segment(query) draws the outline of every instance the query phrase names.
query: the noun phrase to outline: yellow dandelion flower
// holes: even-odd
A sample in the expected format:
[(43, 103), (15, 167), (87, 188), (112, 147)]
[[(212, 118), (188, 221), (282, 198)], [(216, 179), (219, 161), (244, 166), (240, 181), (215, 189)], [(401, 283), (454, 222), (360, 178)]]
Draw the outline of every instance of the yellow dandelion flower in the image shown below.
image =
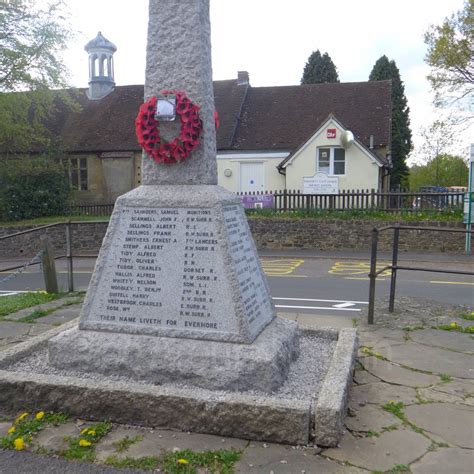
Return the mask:
[(80, 433), (81, 435), (86, 433), (88, 430), (88, 428), (84, 428)]
[(88, 433), (87, 434), (91, 436), (96, 436), (96, 431), (94, 430), (90, 430), (86, 432)]
[(79, 445), (82, 447), (87, 447), (91, 446), (92, 443), (84, 439), (80, 439), (79, 441)]
[(15, 432), (16, 430), (15, 426), (12, 426), (8, 431), (9, 434), (11, 434)]
[(20, 437), (14, 440), (14, 446), (15, 450), (21, 450), (25, 449), (25, 445), (24, 441), (22, 437)]
[(450, 327), (454, 328), (458, 325), (457, 324), (456, 322), (452, 322), (450, 325)]
[(181, 465), (184, 465), (189, 464), (189, 461), (185, 460), (187, 459), (181, 458), (177, 460), (177, 463)]
[(35, 417), (37, 421), (38, 420), (40, 420), (45, 417), (45, 412), (43, 411), (41, 411), (37, 413)]
[(22, 413), (16, 420), (17, 422), (21, 422), (24, 419), (30, 414), (26, 412)]

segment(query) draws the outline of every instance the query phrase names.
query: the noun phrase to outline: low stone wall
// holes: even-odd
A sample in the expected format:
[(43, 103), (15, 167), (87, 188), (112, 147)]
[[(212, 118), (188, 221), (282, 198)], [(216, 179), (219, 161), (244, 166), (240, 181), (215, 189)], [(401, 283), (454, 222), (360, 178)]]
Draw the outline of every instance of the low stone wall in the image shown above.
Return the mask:
[[(55, 255), (57, 256), (66, 254), (66, 224), (60, 224), (55, 226), (50, 227), (26, 234), (0, 241), (0, 258), (13, 258), (24, 257), (28, 259), (36, 254), (40, 248), (40, 236), (45, 234), (49, 237), (52, 244)], [(97, 254), (101, 246), (108, 224), (107, 222), (83, 222), (71, 225), (73, 247), (73, 255), (93, 255)], [(35, 227), (16, 226), (14, 227), (0, 227), (0, 237), (35, 228)]]
[[(287, 249), (343, 250), (341, 249), (353, 250), (370, 251), (371, 245), (371, 232), (374, 227), (379, 228), (396, 224), (396, 221), (345, 220), (294, 219), (268, 219), (250, 218), (249, 222), (257, 247), (271, 249)], [(399, 250), (404, 251), (422, 251), (463, 253), (465, 248), (465, 234), (443, 232), (410, 230), (400, 232)], [(407, 225), (418, 227), (428, 227), (464, 229), (464, 224), (455, 222), (425, 221), (421, 222), (413, 222)], [(393, 231), (384, 231), (379, 236), (379, 250), (392, 250)]]
[[(248, 222), (258, 248), (281, 249), (350, 250), (369, 251), (371, 243), (371, 230), (375, 227), (381, 227), (395, 224), (395, 221), (391, 222), (360, 220), (340, 220), (251, 218)], [(463, 253), (465, 246), (465, 234), (429, 231), (412, 230), (400, 232), (400, 251), (421, 251)], [(31, 258), (40, 248), (40, 235), (45, 234), (50, 237), (56, 255), (64, 255), (66, 251), (65, 225), (61, 224), (0, 242), (0, 258), (16, 258), (20, 257)], [(78, 255), (93, 255), (98, 253), (107, 227), (107, 223), (93, 222), (83, 222), (79, 224), (72, 224), (73, 244), (73, 254)], [(425, 222), (411, 223), (411, 226), (465, 229), (461, 222)], [(391, 250), (393, 232), (387, 231), (380, 234), (379, 250)], [(8, 235), (28, 229), (26, 227), (0, 227), (0, 236)]]

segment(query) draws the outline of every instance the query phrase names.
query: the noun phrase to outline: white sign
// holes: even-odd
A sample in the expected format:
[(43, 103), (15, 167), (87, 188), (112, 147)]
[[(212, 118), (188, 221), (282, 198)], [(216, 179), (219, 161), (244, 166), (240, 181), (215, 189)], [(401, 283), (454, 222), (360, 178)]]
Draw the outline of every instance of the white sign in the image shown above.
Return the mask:
[(339, 194), (339, 185), (338, 180), (340, 179), (336, 176), (329, 176), (325, 173), (320, 172), (311, 177), (303, 177), (303, 194)]

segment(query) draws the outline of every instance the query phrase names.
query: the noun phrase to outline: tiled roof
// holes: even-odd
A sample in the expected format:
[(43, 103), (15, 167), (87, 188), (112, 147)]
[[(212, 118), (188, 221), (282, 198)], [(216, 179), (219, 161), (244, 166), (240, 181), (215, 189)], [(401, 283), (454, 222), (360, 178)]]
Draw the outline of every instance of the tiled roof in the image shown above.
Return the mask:
[(234, 148), (243, 150), (247, 149), (262, 150), (294, 150), (309, 138), (332, 113), (363, 143), (368, 146), (370, 134), (374, 136), (374, 147), (385, 146), (389, 143), (391, 108), (391, 88), (390, 81), (374, 81), (372, 82), (346, 83), (334, 83), (294, 86), (250, 88), (242, 115), (242, 119), (234, 143)]
[[(247, 85), (237, 85), (237, 80), (214, 81), (215, 106), (219, 113), (220, 125), (217, 135), (217, 147), (219, 151), (231, 150), (240, 151), (264, 150), (269, 151), (294, 151), (316, 131), (332, 112), (363, 144), (368, 145), (370, 135), (374, 136), (375, 148), (389, 145), (390, 129), (390, 81), (382, 81), (276, 87), (251, 87)], [(143, 101), (143, 85), (117, 86), (114, 91), (101, 100), (91, 101), (86, 98), (86, 89), (75, 90), (74, 94), (83, 108), (78, 112), (61, 113), (56, 123), (50, 125), (51, 129), (60, 131), (63, 149), (76, 153), (87, 152), (139, 151), (139, 147), (135, 136), (134, 123), (139, 107)]]

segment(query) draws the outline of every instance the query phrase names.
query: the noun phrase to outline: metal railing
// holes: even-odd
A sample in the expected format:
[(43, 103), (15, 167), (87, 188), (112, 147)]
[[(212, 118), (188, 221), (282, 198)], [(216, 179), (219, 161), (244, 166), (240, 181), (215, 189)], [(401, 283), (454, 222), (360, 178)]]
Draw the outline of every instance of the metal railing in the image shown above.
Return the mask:
[[(66, 258), (67, 263), (68, 285), (68, 292), (74, 292), (73, 263), (73, 240), (72, 225), (91, 225), (99, 223), (109, 223), (109, 220), (95, 220), (93, 221), (69, 221), (58, 223), (49, 224), (18, 232), (0, 237), (0, 242), (9, 239), (36, 232), (44, 231), (47, 229), (64, 225), (65, 231), (66, 253), (54, 257), (54, 260), (57, 260)], [(23, 269), (27, 266), (37, 264), (42, 262), (35, 262), (36, 255), (27, 265), (23, 264), (0, 269), (0, 274), (6, 272), (19, 269)], [(43, 251), (40, 252), (42, 255)]]
[[(468, 275), (474, 275), (474, 272), (460, 271), (420, 267), (415, 267), (398, 265), (398, 256), (400, 231), (412, 230), (421, 231), (449, 232), (454, 233), (472, 234), (474, 231), (468, 230), (449, 228), (428, 227), (402, 226), (398, 224), (372, 229), (372, 241), (369, 280), (370, 278), (369, 291), (368, 324), (374, 324), (375, 296), (375, 289), (377, 276), (386, 271), (391, 270), (389, 305), (389, 312), (393, 312), (396, 288), (397, 274), (398, 270), (416, 271)], [(377, 271), (377, 255), (379, 234), (390, 229), (394, 229), (393, 240), (392, 261), (391, 265), (388, 265)]]

